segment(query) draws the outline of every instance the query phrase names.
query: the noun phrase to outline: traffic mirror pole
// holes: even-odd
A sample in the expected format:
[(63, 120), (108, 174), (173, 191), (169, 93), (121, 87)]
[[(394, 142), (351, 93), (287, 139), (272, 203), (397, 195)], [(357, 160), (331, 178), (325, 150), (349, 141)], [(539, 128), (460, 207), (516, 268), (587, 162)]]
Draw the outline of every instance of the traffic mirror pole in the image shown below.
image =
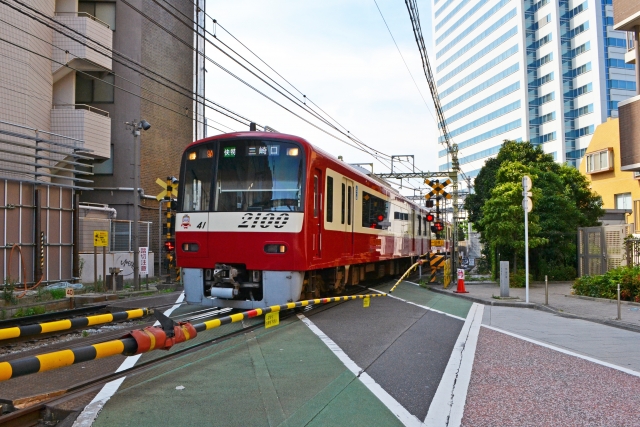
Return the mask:
[(524, 221), (525, 243), (525, 277), (526, 299), (526, 303), (529, 303), (529, 255), (528, 232), (528, 214), (532, 209), (532, 202), (531, 198), (532, 193), (530, 192), (532, 185), (530, 177), (525, 175), (522, 179), (523, 193), (523, 199)]

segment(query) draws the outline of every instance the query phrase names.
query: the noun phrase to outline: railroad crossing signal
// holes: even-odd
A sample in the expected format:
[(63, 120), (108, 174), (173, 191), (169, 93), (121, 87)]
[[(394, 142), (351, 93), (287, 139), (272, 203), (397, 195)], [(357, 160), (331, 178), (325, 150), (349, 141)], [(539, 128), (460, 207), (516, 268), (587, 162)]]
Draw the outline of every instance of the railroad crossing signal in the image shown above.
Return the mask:
[(174, 198), (178, 196), (177, 187), (178, 186), (172, 186), (168, 185), (168, 183), (164, 181), (159, 178), (157, 178), (156, 183), (157, 184), (163, 188), (164, 190), (155, 197), (159, 201), (166, 198), (169, 194), (174, 197)]
[(428, 200), (434, 196), (441, 195), (448, 199), (452, 198), (451, 194), (450, 194), (443, 189), (450, 184), (452, 180), (448, 179), (442, 183), (437, 180), (432, 181), (428, 179), (425, 179), (425, 184), (429, 185), (433, 190), (424, 197)]

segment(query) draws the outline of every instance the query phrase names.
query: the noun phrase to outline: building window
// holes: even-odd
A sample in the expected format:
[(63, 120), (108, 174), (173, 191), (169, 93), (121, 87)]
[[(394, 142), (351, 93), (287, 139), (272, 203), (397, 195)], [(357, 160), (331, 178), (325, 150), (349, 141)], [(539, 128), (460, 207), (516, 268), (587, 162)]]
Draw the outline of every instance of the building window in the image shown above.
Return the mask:
[(548, 14), (538, 21), (538, 29), (539, 29), (551, 22), (551, 16), (552, 15)]
[(613, 152), (612, 148), (607, 148), (607, 149), (598, 151), (593, 153), (586, 154), (586, 169), (589, 174), (609, 171), (613, 170)]
[(632, 206), (631, 193), (624, 193), (620, 194), (616, 194), (614, 195), (615, 203), (615, 209), (632, 209)]
[(100, 2), (80, 1), (78, 4), (78, 12), (86, 13), (109, 25), (111, 31), (116, 29), (116, 2)]
[(103, 103), (114, 103), (114, 88), (115, 76), (106, 72), (78, 72), (76, 75), (76, 104)]

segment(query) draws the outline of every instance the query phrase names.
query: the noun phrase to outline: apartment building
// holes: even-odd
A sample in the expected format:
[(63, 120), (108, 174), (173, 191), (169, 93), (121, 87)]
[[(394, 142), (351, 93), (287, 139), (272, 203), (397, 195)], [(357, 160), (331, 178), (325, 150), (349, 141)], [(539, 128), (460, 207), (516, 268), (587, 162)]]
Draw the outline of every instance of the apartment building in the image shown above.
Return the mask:
[[(120, 220), (132, 220), (133, 174), (140, 173), (141, 192), (148, 195), (160, 192), (155, 179), (178, 174), (181, 151), (194, 139), (194, 82), (197, 78), (193, 48), (194, 37), (189, 17), (195, 16), (195, 5), (190, 2), (170, 3), (173, 15), (153, 1), (16, 0), (0, 6), (0, 154), (0, 222), (3, 226), (0, 247), (0, 273), (5, 280), (31, 283), (70, 280), (79, 276), (79, 202), (111, 205)], [(158, 246), (158, 201), (142, 197), (140, 220), (153, 222), (153, 231), (146, 243), (156, 250)], [(133, 165), (133, 135), (124, 122), (145, 119), (153, 126), (139, 138), (141, 149), (141, 165)]]
[[(636, 93), (635, 66), (624, 61), (627, 45), (626, 33), (613, 29), (613, 12), (611, 0), (450, 0), (434, 0), (433, 10), (436, 81), (449, 131), (459, 148), (458, 156), (461, 168), (468, 176), (475, 177), (488, 158), (497, 154), (503, 140), (528, 140), (540, 146), (557, 160), (578, 167), (596, 126), (606, 121), (608, 117), (618, 117), (618, 103)], [(440, 150), (440, 170), (447, 170), (449, 165), (445, 150)]]
[(613, 0), (614, 24), (615, 30), (627, 31), (627, 52), (625, 56), (625, 62), (636, 67), (635, 79), (637, 91), (635, 96), (619, 104), (620, 118), (619, 122), (620, 142), (621, 170), (640, 172), (640, 68), (640, 16), (640, 2), (633, 0)]

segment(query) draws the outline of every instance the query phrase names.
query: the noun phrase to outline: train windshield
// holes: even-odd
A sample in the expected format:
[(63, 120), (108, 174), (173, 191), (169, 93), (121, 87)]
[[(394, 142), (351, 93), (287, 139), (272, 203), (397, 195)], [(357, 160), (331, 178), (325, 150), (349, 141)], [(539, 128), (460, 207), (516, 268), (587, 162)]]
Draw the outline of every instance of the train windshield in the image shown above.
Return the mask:
[(214, 201), (214, 211), (302, 211), (303, 165), (303, 149), (297, 145), (289, 142), (253, 140), (238, 140), (228, 142), (220, 141), (216, 185), (216, 197)]

